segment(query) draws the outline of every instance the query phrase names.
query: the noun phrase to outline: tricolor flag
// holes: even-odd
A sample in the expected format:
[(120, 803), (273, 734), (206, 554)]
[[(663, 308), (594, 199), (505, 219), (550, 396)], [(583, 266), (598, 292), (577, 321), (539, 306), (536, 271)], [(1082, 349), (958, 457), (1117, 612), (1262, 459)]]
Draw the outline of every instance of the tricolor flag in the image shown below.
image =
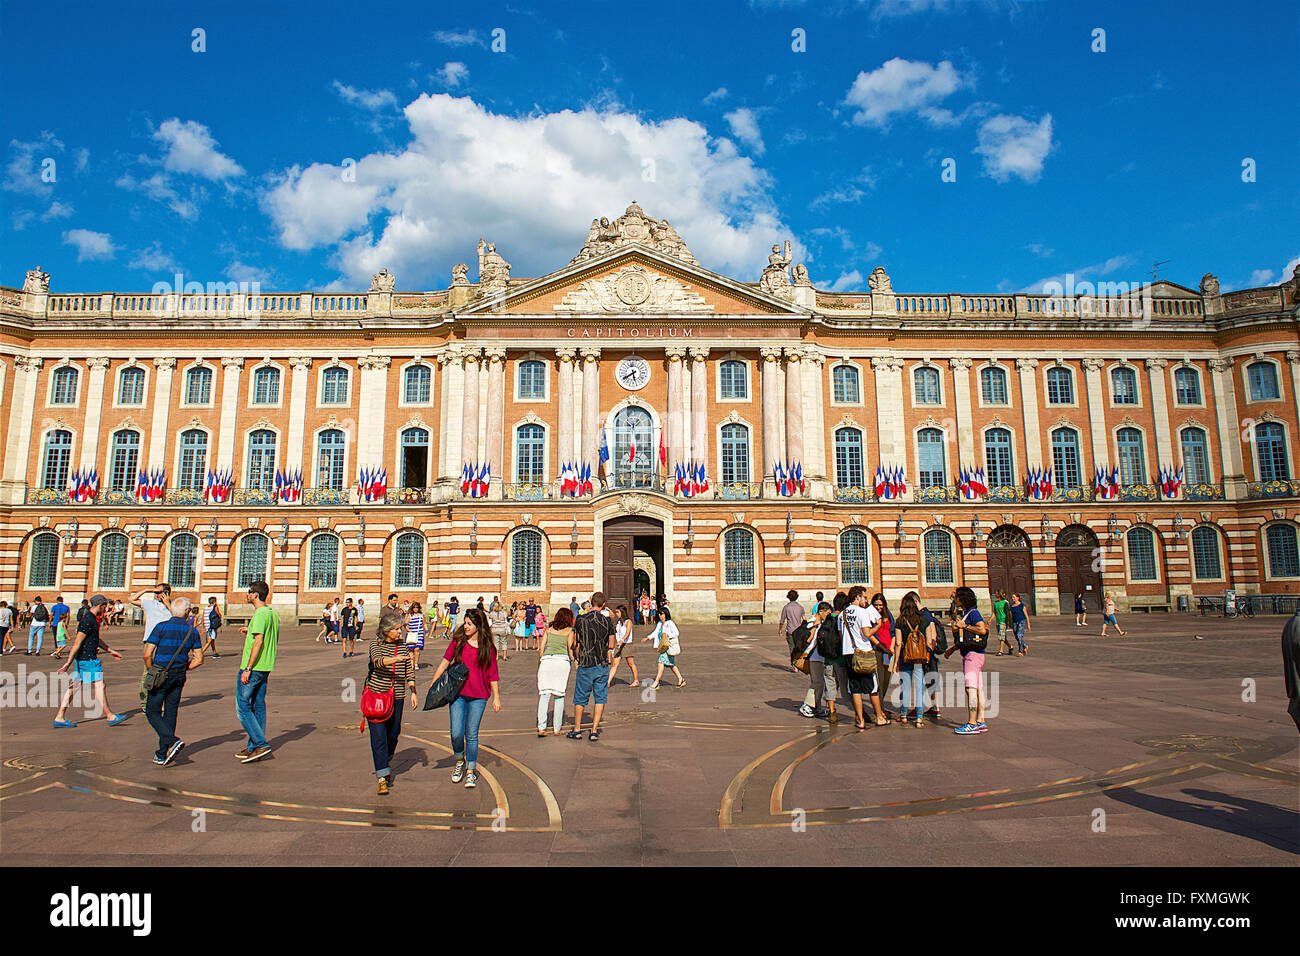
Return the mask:
[(989, 490), (986, 480), (983, 467), (978, 467), (970, 473), (969, 478), (971, 489), (975, 495), (979, 495), (988, 496)]
[(882, 467), (878, 465), (874, 477), (873, 488), (876, 498), (882, 498), (885, 496), (885, 484)]

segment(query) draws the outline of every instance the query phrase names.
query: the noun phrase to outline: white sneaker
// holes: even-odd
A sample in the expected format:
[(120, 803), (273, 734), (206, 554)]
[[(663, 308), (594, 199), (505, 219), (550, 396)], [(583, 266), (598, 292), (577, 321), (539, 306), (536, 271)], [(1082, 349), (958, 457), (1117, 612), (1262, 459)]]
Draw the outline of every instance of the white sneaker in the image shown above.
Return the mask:
[(467, 765), (465, 760), (459, 760), (456, 764), (451, 777), (452, 783), (460, 783), (464, 779)]
[(799, 708), (799, 714), (806, 718), (813, 718), (816, 716), (813, 710), (806, 703)]

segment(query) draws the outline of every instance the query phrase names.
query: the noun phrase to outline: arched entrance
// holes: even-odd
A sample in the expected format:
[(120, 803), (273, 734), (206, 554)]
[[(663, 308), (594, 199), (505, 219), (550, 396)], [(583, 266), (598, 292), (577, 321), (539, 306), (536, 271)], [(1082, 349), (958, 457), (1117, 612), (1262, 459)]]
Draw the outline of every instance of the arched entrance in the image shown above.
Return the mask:
[(626, 603), (631, 609), (631, 601), (636, 593), (637, 565), (639, 557), (643, 565), (647, 557), (652, 562), (654, 574), (649, 576), (645, 570), (640, 571), (643, 578), (652, 578), (660, 593), (668, 590), (664, 574), (664, 530), (662, 522), (656, 519), (634, 515), (610, 519), (603, 524), (602, 573), (602, 589), (606, 595), (607, 605), (613, 607)]
[(1024, 531), (1012, 525), (1001, 525), (991, 532), (986, 543), (990, 595), (995, 595), (1000, 591), (1019, 594), (1022, 602), (1027, 605), (1030, 613), (1036, 613), (1035, 607), (1031, 550), (1029, 538)]
[(1086, 607), (1100, 611), (1102, 594), (1098, 539), (1095, 534), (1084, 525), (1068, 525), (1057, 536), (1055, 548), (1060, 608), (1062, 614), (1074, 614), (1075, 593), (1083, 593)]

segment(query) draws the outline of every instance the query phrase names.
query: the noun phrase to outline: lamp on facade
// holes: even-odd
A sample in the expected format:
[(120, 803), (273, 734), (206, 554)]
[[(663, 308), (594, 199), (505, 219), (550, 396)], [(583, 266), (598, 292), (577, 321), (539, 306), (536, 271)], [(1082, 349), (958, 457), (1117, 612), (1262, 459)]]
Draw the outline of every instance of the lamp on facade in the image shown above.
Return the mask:
[(1176, 513), (1173, 519), (1173, 532), (1175, 540), (1182, 541), (1186, 539), (1187, 533), (1181, 513)]
[(787, 544), (791, 544), (794, 538), (792, 520), (792, 513), (787, 510), (786, 521), (786, 529), (785, 540)]
[(215, 518), (214, 518), (206, 536), (206, 542), (209, 548), (215, 550), (217, 546), (217, 523)]
[(1043, 515), (1040, 521), (1044, 545), (1051, 543), (1051, 520), (1047, 515)]
[(475, 548), (477, 545), (477, 527), (478, 523), (477, 514), (476, 512), (472, 515), (472, 520), (469, 538), (471, 548)]
[(976, 548), (980, 541), (982, 529), (981, 521), (979, 516), (975, 515), (972, 520), (972, 549)]
[(693, 516), (688, 513), (688, 527), (687, 525), (685, 544), (687, 549), (691, 549), (693, 547), (695, 534), (693, 527)]
[(147, 521), (140, 521), (139, 528), (133, 540), (139, 550), (143, 553), (147, 540), (147, 536), (148, 526)]
[(570, 545), (572, 550), (576, 551), (578, 546), (579, 532), (578, 522), (576, 513), (575, 513), (570, 531)]
[(897, 543), (900, 545), (907, 541), (907, 536), (904, 525), (903, 517), (901, 513), (896, 520), (896, 529)]
[(1118, 522), (1118, 516), (1112, 513), (1107, 520), (1108, 535), (1111, 543), (1117, 542), (1119, 537)]
[(282, 549), (287, 548), (288, 542), (288, 535), (289, 527), (287, 518), (283, 520), (280, 530), (280, 533), (276, 540), (277, 545)]
[(73, 518), (68, 521), (66, 529), (63, 536), (65, 541), (68, 545), (69, 549), (75, 549), (76, 543), (76, 537), (79, 525), (76, 519)]
[(357, 536), (357, 542), (359, 550), (364, 552), (365, 548), (365, 519), (362, 514), (359, 518), (359, 526)]

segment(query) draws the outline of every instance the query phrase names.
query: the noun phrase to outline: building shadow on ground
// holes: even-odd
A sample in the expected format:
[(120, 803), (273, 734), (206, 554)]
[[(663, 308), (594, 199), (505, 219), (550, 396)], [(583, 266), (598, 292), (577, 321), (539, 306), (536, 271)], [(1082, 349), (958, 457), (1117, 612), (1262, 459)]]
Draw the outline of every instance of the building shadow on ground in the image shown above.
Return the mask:
[(1166, 817), (1241, 836), (1290, 853), (1300, 852), (1300, 812), (1216, 791), (1187, 789), (1180, 792), (1194, 799), (1212, 802), (1217, 805), (1192, 803), (1158, 796), (1127, 788), (1107, 790), (1108, 796), (1116, 801)]

